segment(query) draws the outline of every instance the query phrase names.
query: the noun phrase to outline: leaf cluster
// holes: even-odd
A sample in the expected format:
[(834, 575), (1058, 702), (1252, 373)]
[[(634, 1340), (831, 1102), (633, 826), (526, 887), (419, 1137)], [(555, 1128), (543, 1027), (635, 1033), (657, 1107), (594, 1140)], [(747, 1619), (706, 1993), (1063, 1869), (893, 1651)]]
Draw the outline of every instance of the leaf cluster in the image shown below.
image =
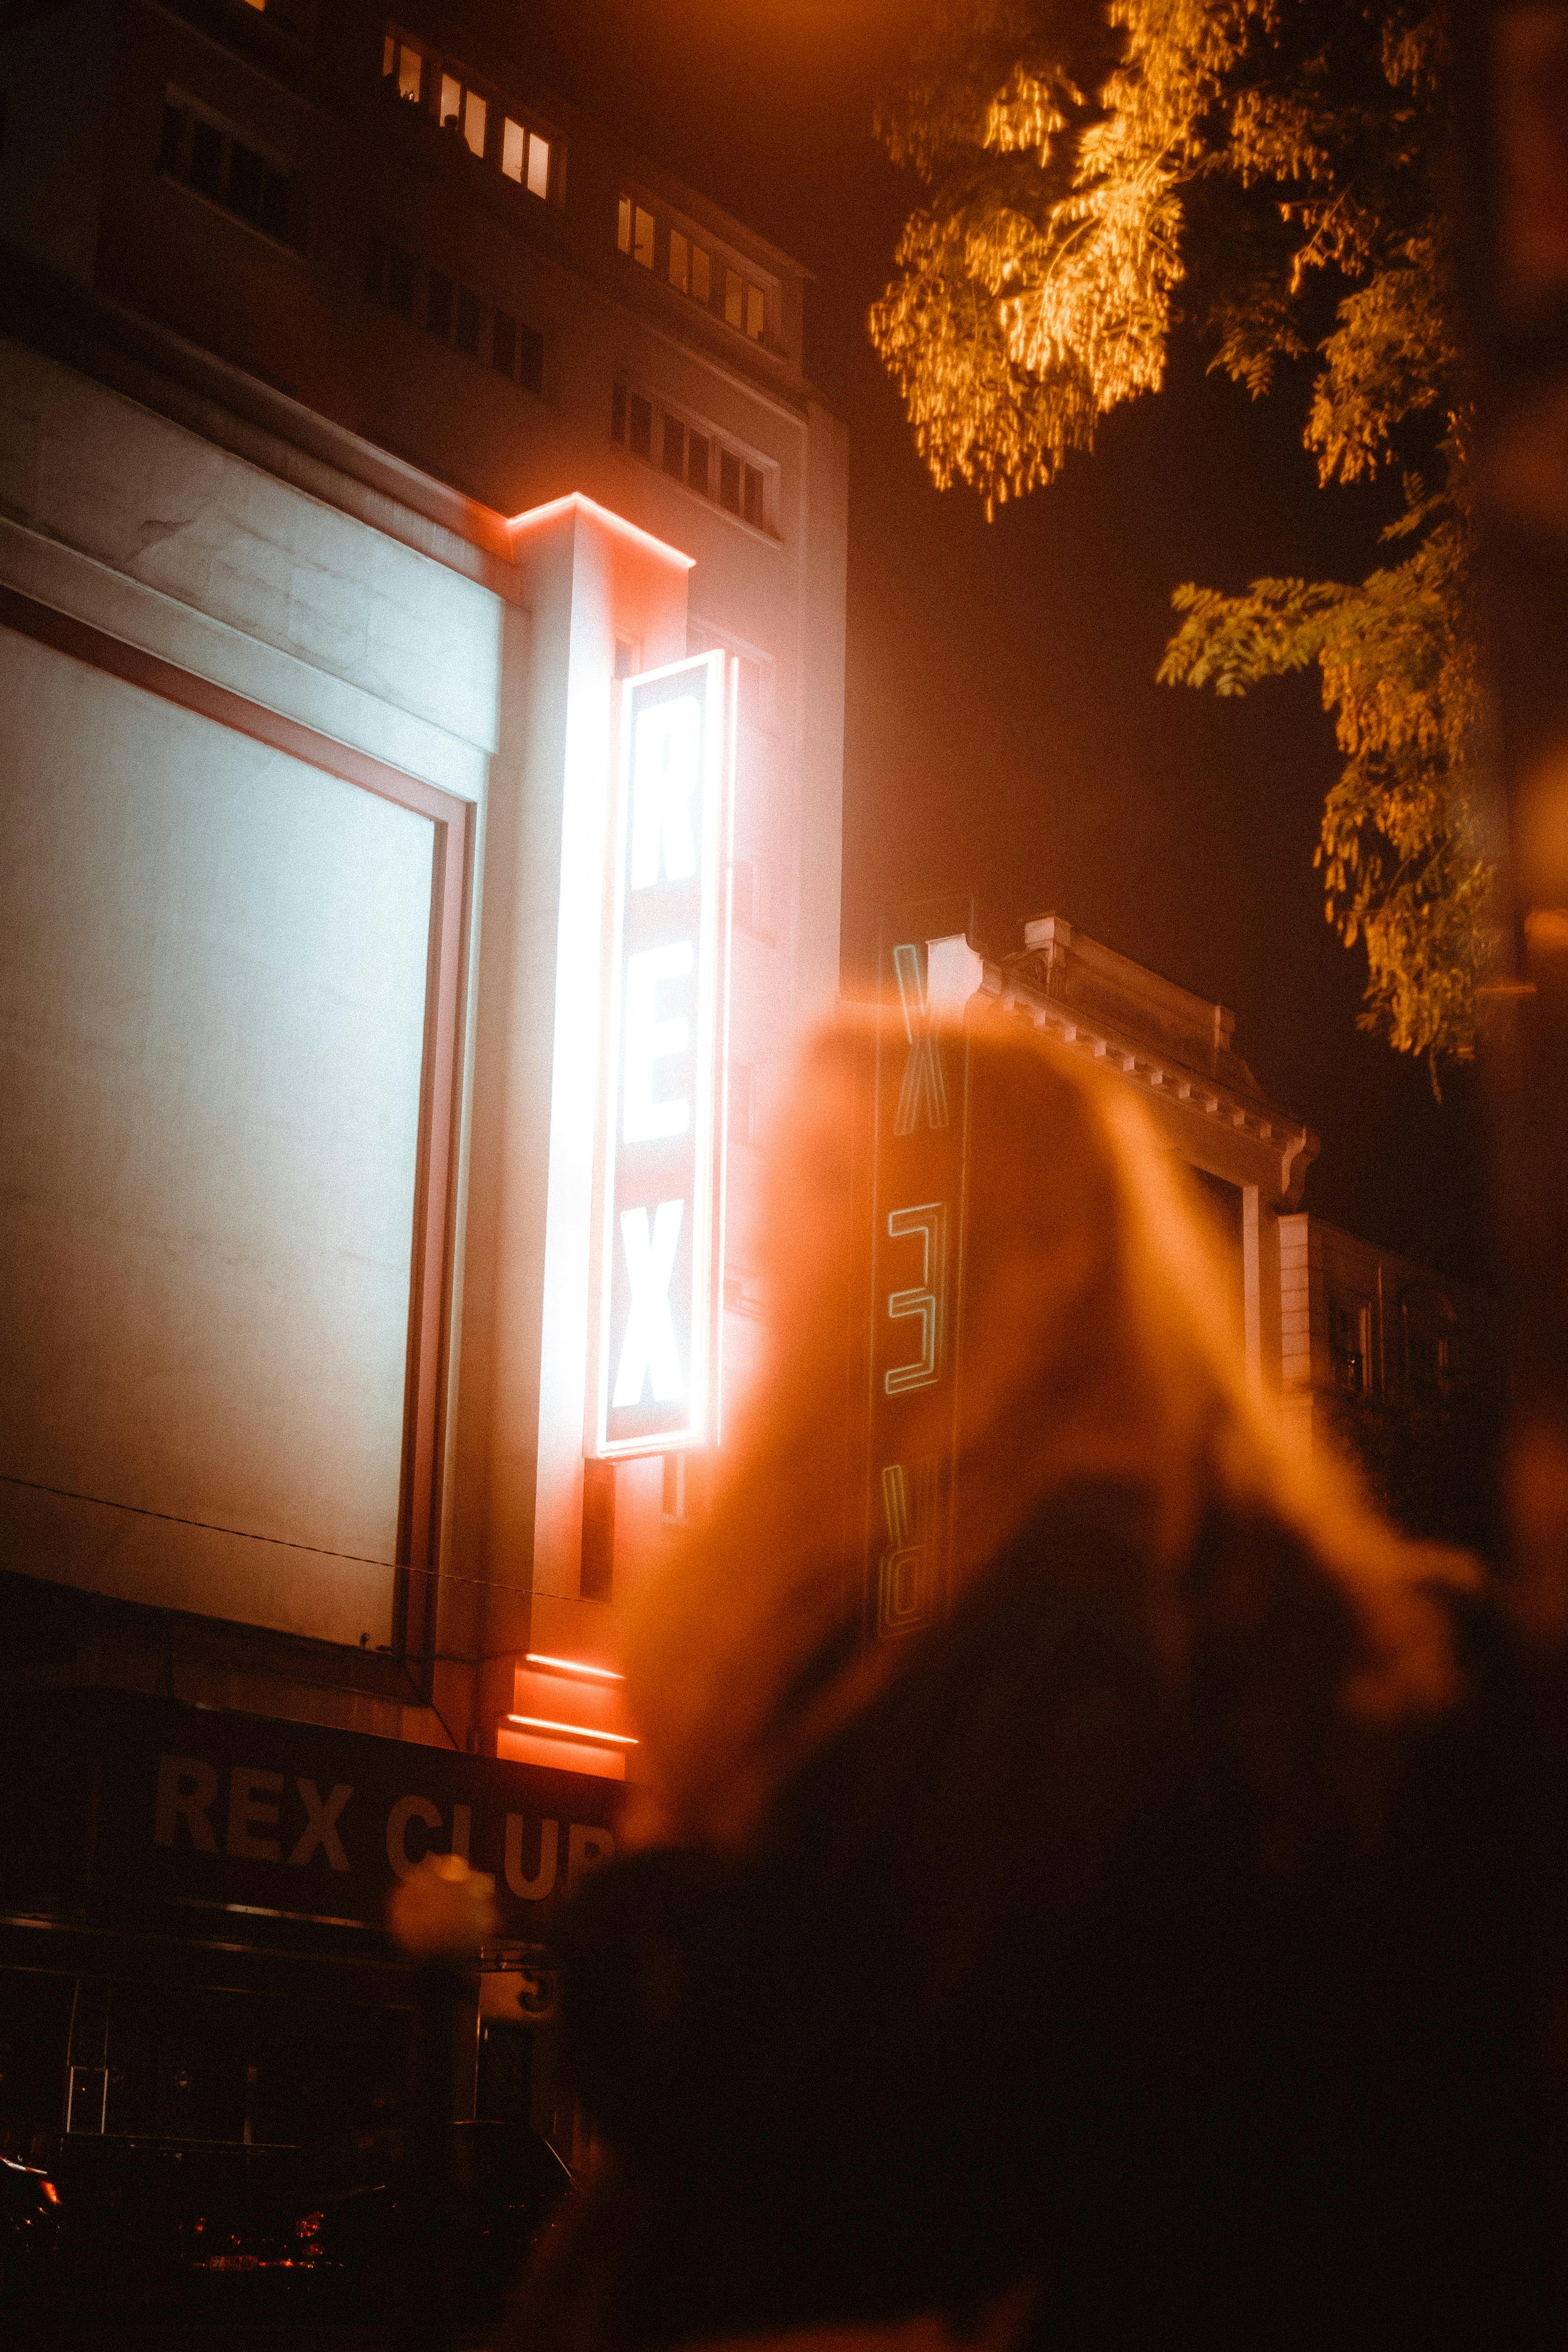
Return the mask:
[(1326, 487), (1391, 473), (1405, 493), (1385, 560), (1355, 584), (1261, 579), (1239, 597), (1187, 586), (1161, 677), (1227, 693), (1315, 666), (1346, 764), (1325, 805), (1318, 854), (1330, 919), (1369, 956), (1365, 1024), (1405, 1052), (1466, 1054), (1473, 1038), (1475, 991), (1496, 954), (1488, 916), (1489, 867), (1474, 819), (1480, 669), (1468, 615), (1473, 546), (1468, 492), (1470, 415), (1463, 386), (1453, 265), (1437, 184), (1451, 79), (1447, 10), (1425, 0), (1122, 0), (1068, 17), (1022, 0), (947, 0), (878, 126), (890, 152), (923, 183), (869, 328), (937, 486), (964, 483), (994, 507), (1050, 483), (1072, 452), (1091, 450), (1100, 417), (1163, 383), (1173, 333), (1195, 334), (1215, 366), (1258, 397), (1275, 388), (1285, 362), (1316, 361), (1303, 436)]

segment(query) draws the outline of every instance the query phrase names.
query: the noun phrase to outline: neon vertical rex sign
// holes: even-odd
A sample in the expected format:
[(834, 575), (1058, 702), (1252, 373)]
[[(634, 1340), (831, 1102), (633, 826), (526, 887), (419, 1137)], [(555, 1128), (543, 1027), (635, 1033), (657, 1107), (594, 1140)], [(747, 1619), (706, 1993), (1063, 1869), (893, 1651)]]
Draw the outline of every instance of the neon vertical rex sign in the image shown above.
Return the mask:
[(724, 656), (717, 652), (628, 679), (623, 684), (621, 761), (615, 851), (605, 1148), (597, 1447), (605, 1456), (703, 1444), (716, 1433), (723, 1172), (722, 1068), (728, 938), (723, 883), (728, 845), (731, 766)]
[(930, 985), (932, 955), (967, 948), (963, 935), (936, 941), (895, 937), (879, 956), (884, 1006), (876, 1049), (872, 1171), (864, 1626), (868, 1638), (882, 1640), (918, 1631), (939, 1617), (946, 1605), (951, 1552), (958, 1396), (957, 1331), (967, 1156), (969, 1034), (967, 1025), (943, 1024)]

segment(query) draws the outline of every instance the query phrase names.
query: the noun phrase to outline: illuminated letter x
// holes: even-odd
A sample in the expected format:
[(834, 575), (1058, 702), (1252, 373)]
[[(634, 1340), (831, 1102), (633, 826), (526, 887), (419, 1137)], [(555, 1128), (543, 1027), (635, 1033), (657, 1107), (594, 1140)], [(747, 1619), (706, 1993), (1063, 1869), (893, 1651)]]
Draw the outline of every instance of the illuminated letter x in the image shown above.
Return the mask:
[(905, 943), (894, 948), (894, 968), (910, 1051), (905, 1064), (894, 1128), (896, 1137), (910, 1135), (918, 1122), (923, 1103), (931, 1128), (944, 1128), (949, 1122), (942, 1065), (928, 1003), (916, 945)]
[(651, 1377), (654, 1401), (662, 1403), (680, 1398), (686, 1390), (672, 1322), (668, 1292), (685, 1202), (679, 1200), (658, 1203), (650, 1237), (648, 1214), (645, 1206), (621, 1212), (620, 1225), (632, 1299), (613, 1395), (615, 1408), (640, 1405), (646, 1381)]

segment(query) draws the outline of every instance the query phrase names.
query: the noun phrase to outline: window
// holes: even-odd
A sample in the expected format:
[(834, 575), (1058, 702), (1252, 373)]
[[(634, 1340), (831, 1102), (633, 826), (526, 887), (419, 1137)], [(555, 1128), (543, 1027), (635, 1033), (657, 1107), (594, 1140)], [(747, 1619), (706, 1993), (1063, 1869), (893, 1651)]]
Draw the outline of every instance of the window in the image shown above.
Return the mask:
[(417, 106), (423, 98), (425, 60), (422, 54), (410, 45), (395, 43), (390, 32), (385, 38), (384, 53), (384, 76), (390, 77), (395, 68), (397, 90), (400, 99)]
[[(687, 230), (673, 224), (668, 226), (666, 273), (670, 286), (706, 309), (711, 307), (714, 284), (712, 254)], [(617, 249), (651, 271), (655, 268), (658, 228), (657, 216), (627, 194), (618, 198)], [(732, 270), (727, 274), (740, 289), (734, 324), (761, 337), (766, 299), (761, 288), (749, 289), (756, 300), (758, 322), (754, 329), (747, 330), (748, 281)]]
[(220, 198), (221, 190), (222, 134), (210, 121), (198, 118), (192, 123), (189, 179), (193, 186), (216, 200)]
[(467, 88), (458, 74), (444, 70), (440, 78), (437, 116), (442, 130), (458, 133), (471, 152), (482, 161), (485, 154), (488, 122), (488, 100), (477, 91)]
[(1368, 1386), (1368, 1334), (1371, 1310), (1364, 1303), (1331, 1299), (1329, 1308), (1331, 1369), (1335, 1386), (1349, 1394), (1365, 1395)]
[(746, 310), (745, 331), (752, 340), (762, 340), (765, 331), (766, 310), (765, 297), (762, 289), (749, 282), (746, 290)]
[(619, 200), (617, 236), (618, 249), (635, 259), (639, 266), (650, 270), (654, 268), (655, 247), (655, 222), (653, 215), (624, 194)]
[(765, 534), (773, 530), (770, 510), (774, 469), (764, 463), (754, 463), (718, 439), (709, 429), (690, 423), (665, 408), (663, 402), (616, 381), (612, 387), (611, 438), (636, 456), (656, 464), (668, 478), (705, 499), (715, 499), (728, 512)]
[[(489, 309), (480, 292), (455, 281), (447, 273), (433, 268), (426, 275), (424, 324), (429, 332), (469, 358), (488, 361), (494, 370), (535, 394), (542, 394), (545, 353), (543, 335), (499, 306)], [(416, 257), (376, 232), (368, 239), (364, 283), (367, 297), (406, 318), (414, 318)], [(490, 311), (488, 339), (486, 330), (487, 309)]]
[(741, 509), (741, 487), (742, 461), (737, 454), (727, 448), (721, 448), (720, 454), (720, 484), (719, 498), (721, 505), (729, 511), (738, 514)]
[[(457, 60), (434, 57), (394, 25), (384, 31), (383, 82), (420, 110), (433, 115), (444, 132), (458, 137), (476, 159), (499, 168), (501, 173), (542, 201), (552, 194), (552, 173), (560, 142), (502, 109), (499, 100), (470, 83), (468, 68)], [(492, 138), (492, 117), (501, 120), (499, 142)]]
[(542, 333), (532, 328), (521, 326), (519, 337), (520, 353), (518, 380), (523, 388), (542, 396), (544, 373), (544, 341)]
[(170, 93), (164, 102), (158, 160), (161, 173), (181, 181), (277, 242), (300, 247), (304, 240), (304, 189), (299, 177), (224, 125)]
[(745, 283), (739, 272), (728, 268), (725, 274), (725, 304), (724, 312), (726, 322), (738, 330), (744, 326)]

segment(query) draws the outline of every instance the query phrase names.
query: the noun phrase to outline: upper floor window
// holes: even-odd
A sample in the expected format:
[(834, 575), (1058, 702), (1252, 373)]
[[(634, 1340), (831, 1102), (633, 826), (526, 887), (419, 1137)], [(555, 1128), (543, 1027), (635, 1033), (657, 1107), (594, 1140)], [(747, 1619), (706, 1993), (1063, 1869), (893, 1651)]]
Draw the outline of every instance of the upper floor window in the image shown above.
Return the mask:
[(636, 456), (656, 465), (665, 475), (766, 534), (776, 535), (777, 467), (728, 445), (713, 429), (667, 408), (656, 395), (617, 381), (612, 394), (612, 439)]
[(1331, 1367), (1335, 1386), (1351, 1394), (1362, 1396), (1368, 1391), (1370, 1307), (1364, 1302), (1331, 1298), (1329, 1305), (1329, 1327)]
[(769, 299), (767, 289), (740, 267), (719, 258), (688, 229), (662, 220), (636, 196), (624, 192), (618, 199), (617, 244), (620, 253), (651, 273), (665, 277), (670, 286), (706, 310), (721, 313), (726, 323), (753, 341), (764, 343), (768, 339)]
[(275, 156), (263, 152), (245, 135), (173, 90), (164, 101), (159, 155), (159, 170), (197, 191), (274, 240), (300, 250), (304, 246), (306, 227), (305, 191), (300, 176)]
[(445, 132), (460, 140), (472, 155), (542, 201), (561, 200), (563, 147), (557, 134), (524, 118), (523, 110), (489, 87), (477, 86), (461, 62), (438, 54), (394, 23), (384, 31), (383, 83), (406, 102), (433, 118)]
[(488, 301), (480, 293), (437, 268), (426, 266), (396, 241), (373, 232), (367, 246), (365, 289), (368, 298), (423, 326), (431, 335), (538, 395), (543, 392), (545, 350), (542, 335), (500, 304)]

